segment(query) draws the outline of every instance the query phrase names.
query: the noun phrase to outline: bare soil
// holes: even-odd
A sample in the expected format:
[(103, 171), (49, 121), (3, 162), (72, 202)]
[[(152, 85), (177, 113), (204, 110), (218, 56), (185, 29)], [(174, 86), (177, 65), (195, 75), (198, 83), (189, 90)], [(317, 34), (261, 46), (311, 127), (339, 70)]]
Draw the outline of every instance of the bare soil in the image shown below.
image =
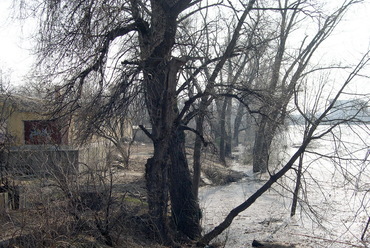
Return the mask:
[[(94, 172), (82, 172), (78, 177), (64, 178), (67, 187), (55, 178), (49, 176), (41, 178), (35, 177), (12, 179), (13, 184), (17, 184), (19, 191), (19, 209), (9, 205), (0, 210), (0, 247), (108, 247), (110, 241), (117, 247), (162, 247), (156, 242), (147, 212), (146, 189), (144, 176), (146, 160), (151, 157), (153, 150), (153, 145), (138, 143), (131, 146), (129, 165), (125, 167), (117, 161), (112, 161), (112, 166), (108, 168), (102, 168)], [(244, 177), (244, 173), (233, 171), (217, 162), (217, 155), (209, 153), (203, 153), (202, 185), (221, 185), (236, 181)], [(190, 168), (192, 160), (192, 150), (187, 150)], [(78, 204), (71, 208), (71, 199), (77, 199)], [(107, 199), (111, 199), (107, 205)]]

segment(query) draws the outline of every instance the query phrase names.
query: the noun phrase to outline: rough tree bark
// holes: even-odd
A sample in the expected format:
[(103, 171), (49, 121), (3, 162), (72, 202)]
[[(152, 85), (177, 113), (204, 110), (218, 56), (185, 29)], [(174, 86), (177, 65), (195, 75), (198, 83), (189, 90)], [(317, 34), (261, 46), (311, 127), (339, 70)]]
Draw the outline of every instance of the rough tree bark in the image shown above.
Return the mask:
[(219, 157), (221, 163), (226, 164), (226, 140), (227, 136), (226, 129), (226, 116), (227, 102), (226, 97), (225, 97), (222, 102), (221, 107), (219, 111), (220, 120), (219, 121), (220, 127), (219, 125), (220, 131), (221, 136), (220, 134), (219, 153)]
[(244, 113), (244, 106), (243, 104), (239, 102), (236, 114), (234, 121), (233, 139), (233, 144), (234, 146), (238, 146), (239, 142), (240, 127), (242, 122), (242, 120)]
[[(146, 181), (148, 196), (149, 213), (152, 219), (160, 239), (162, 243), (172, 245), (172, 236), (169, 229), (168, 208), (169, 178), (168, 180), (169, 159), (168, 150), (174, 117), (173, 110), (175, 95), (174, 89), (176, 86), (176, 81), (172, 81), (174, 77), (168, 75), (176, 74), (176, 71), (170, 71), (175, 69), (164, 65), (164, 69), (159, 69), (160, 65), (154, 65), (147, 68), (153, 68), (148, 74), (144, 74), (147, 79), (146, 86), (146, 96), (147, 106), (152, 125), (152, 132), (151, 137), (153, 141), (154, 151), (153, 157), (149, 159), (146, 164)], [(156, 70), (161, 72), (154, 74)], [(154, 82), (149, 79), (155, 78)]]
[(193, 160), (193, 180), (192, 191), (194, 195), (195, 199), (198, 199), (198, 195), (200, 182), (201, 174), (201, 158), (202, 140), (200, 136), (201, 135), (203, 135), (203, 131), (204, 113), (203, 115), (201, 111), (196, 118), (196, 131), (200, 134), (196, 136), (194, 145)]
[(270, 124), (271, 120), (268, 120), (268, 117), (262, 116), (257, 130), (255, 134), (255, 140), (253, 148), (253, 172), (266, 172), (268, 168), (269, 160), (269, 155), (270, 149), (274, 136), (274, 132), (271, 128), (271, 125), (275, 125), (272, 128), (276, 129), (278, 124)]
[[(182, 201), (187, 202), (192, 202), (193, 200), (184, 197), (192, 197), (192, 194), (178, 193), (183, 189), (183, 185), (178, 185), (186, 176), (190, 172), (182, 173), (177, 173), (188, 170), (187, 165), (174, 158), (177, 155), (185, 154), (180, 144), (170, 149), (170, 144), (177, 139), (175, 135), (179, 124), (175, 123), (177, 98), (176, 92), (177, 80), (177, 73), (183, 62), (170, 57), (173, 46), (175, 42), (175, 38), (177, 27), (177, 15), (192, 1), (184, 1), (172, 3), (168, 3), (165, 1), (151, 1), (152, 12), (151, 21), (152, 25), (148, 31), (144, 26), (140, 33), (141, 47), (141, 54), (143, 62), (144, 86), (146, 103), (152, 127), (152, 132), (150, 136), (153, 141), (154, 149), (154, 153), (152, 158), (148, 159), (146, 166), (146, 180), (148, 196), (149, 213), (152, 219), (160, 239), (164, 244), (173, 245), (173, 232), (172, 234), (169, 227), (168, 206), (168, 192), (172, 193), (171, 198), (173, 202), (173, 211), (177, 217), (180, 223), (179, 230), (186, 232), (191, 238), (198, 237), (194, 233), (190, 232), (183, 223), (193, 227), (199, 226), (199, 221), (195, 218), (187, 218), (179, 213), (181, 212), (178, 202)], [(194, 211), (198, 214), (197, 209), (189, 208), (187, 214), (194, 216), (189, 211)], [(187, 191), (191, 192), (191, 185), (187, 185)], [(196, 223), (189, 223), (193, 219)], [(174, 168), (179, 165), (181, 168)]]
[(225, 153), (226, 157), (231, 157), (232, 155), (232, 138), (231, 125), (232, 105), (232, 98), (230, 97), (228, 97), (227, 101), (226, 118), (226, 138), (225, 149)]
[[(159, 75), (155, 78), (159, 79), (154, 86), (150, 85), (147, 91), (147, 104), (152, 124), (152, 136), (154, 147), (154, 154), (146, 165), (146, 175), (148, 196), (149, 212), (153, 219), (154, 223), (163, 243), (167, 244), (171, 244), (172, 234), (169, 230), (168, 207), (168, 193), (170, 193), (171, 207), (177, 230), (183, 233), (193, 240), (200, 236), (199, 212), (199, 207), (196, 199), (192, 191), (192, 183), (185, 152), (185, 135), (180, 124), (175, 122), (178, 113), (177, 109), (176, 92), (177, 73), (183, 61), (172, 59), (166, 66), (165, 73)], [(165, 82), (161, 90), (158, 82)], [(151, 75), (154, 75), (153, 70)]]
[(296, 214), (296, 210), (299, 196), (299, 193), (301, 185), (302, 173), (303, 165), (303, 161), (304, 153), (302, 153), (299, 159), (298, 170), (295, 172), (297, 173), (295, 189), (294, 188), (292, 203), (290, 216), (292, 217), (293, 216)]
[(177, 228), (183, 233), (193, 240), (199, 238), (201, 234), (201, 229), (199, 221), (200, 219), (200, 211), (197, 199), (192, 190), (192, 180), (187, 161), (185, 147), (185, 134), (181, 127), (178, 127), (173, 133), (169, 149), (170, 159), (171, 157), (170, 176), (170, 194), (172, 215)]

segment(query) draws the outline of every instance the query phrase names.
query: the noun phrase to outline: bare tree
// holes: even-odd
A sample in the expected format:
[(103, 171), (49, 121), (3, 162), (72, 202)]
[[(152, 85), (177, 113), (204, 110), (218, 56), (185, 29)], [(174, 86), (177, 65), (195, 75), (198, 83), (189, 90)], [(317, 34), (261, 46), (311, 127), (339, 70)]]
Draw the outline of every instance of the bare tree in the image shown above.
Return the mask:
[[(102, 118), (114, 116), (114, 106), (126, 106), (130, 101), (127, 94), (134, 85), (143, 93), (152, 128), (150, 132), (142, 128), (154, 143), (154, 156), (147, 161), (146, 172), (149, 211), (161, 242), (168, 244), (173, 244), (173, 234), (169, 227), (168, 206), (169, 194), (174, 221), (178, 229), (192, 239), (200, 237), (199, 210), (196, 199), (191, 190), (192, 182), (185, 154), (185, 137), (184, 132), (186, 123), (183, 119), (188, 111), (190, 104), (185, 104), (184, 108), (180, 110), (177, 105), (179, 82), (178, 74), (188, 60), (186, 54), (175, 58), (177, 48), (188, 44), (176, 43), (178, 27), (192, 15), (219, 4), (204, 4), (200, 1), (126, 1), (122, 3), (101, 1), (76, 1), (72, 3), (68, 1), (41, 1), (37, 5), (41, 18), (41, 28), (38, 38), (39, 66), (47, 71), (47, 79), (59, 85), (60, 97), (54, 97), (58, 104), (55, 113), (61, 116), (72, 113), (80, 109), (99, 109), (99, 119), (86, 118), (86, 131), (94, 132), (94, 126), (101, 126)], [(248, 1), (229, 46), (225, 50), (210, 78), (210, 83), (205, 92), (188, 101), (193, 102), (200, 97), (211, 93), (212, 85), (228, 57), (232, 54), (242, 25), (255, 1)], [(94, 89), (90, 104), (85, 103), (80, 99), (90, 84)], [(115, 94), (108, 94), (106, 89), (115, 88)]]
[[(208, 233), (203, 236), (198, 243), (203, 245), (208, 243), (229, 227), (235, 217), (240, 213), (249, 207), (263, 194), (269, 189), (290, 170), (294, 167), (296, 161), (300, 159), (307, 150), (307, 148), (313, 141), (321, 139), (325, 136), (333, 134), (334, 129), (340, 127), (340, 125), (346, 125), (357, 119), (360, 112), (365, 108), (362, 104), (353, 112), (344, 117), (336, 118), (330, 114), (335, 111), (335, 107), (338, 103), (338, 99), (345, 94), (350, 84), (354, 81), (355, 77), (359, 77), (361, 74), (361, 70), (368, 66), (370, 61), (370, 51), (363, 56), (358, 64), (352, 70), (336, 92), (331, 95), (332, 97), (331, 101), (326, 105), (324, 109), (321, 109), (322, 112), (316, 116), (308, 115), (302, 111), (298, 106), (298, 108), (302, 116), (308, 123), (304, 133), (304, 139), (293, 155), (282, 168), (270, 176), (266, 183), (261, 187), (245, 201), (241, 204), (233, 209), (229, 213), (221, 223)], [(342, 159), (342, 156), (335, 156), (336, 159)], [(311, 110), (315, 112), (315, 104)], [(355, 132), (354, 135), (358, 135)]]
[[(299, 13), (310, 13), (303, 10), (307, 1), (283, 2), (276, 8), (264, 8), (263, 4), (253, 0), (233, 6), (232, 1), (211, 3), (197, 0), (172, 1), (162, 0), (143, 1), (139, 0), (116, 1), (112, 0), (70, 1), (61, 0), (57, 1), (36, 0), (29, 2), (32, 10), (40, 15), (40, 28), (37, 51), (40, 59), (38, 65), (44, 73), (45, 81), (57, 86), (50, 98), (57, 104), (53, 113), (59, 117), (78, 113), (87, 113), (81, 124), (84, 128), (86, 137), (99, 131), (109, 120), (126, 116), (134, 102), (144, 102), (151, 124), (151, 131), (142, 126), (143, 130), (154, 143), (154, 155), (147, 160), (145, 173), (149, 210), (157, 236), (162, 243), (175, 246), (175, 231), (179, 232), (194, 240), (200, 238), (201, 230), (199, 221), (200, 213), (196, 193), (199, 185), (200, 165), (200, 151), (203, 141), (203, 127), (206, 111), (217, 95), (216, 89), (219, 75), (229, 59), (240, 55), (238, 42), (244, 31), (249, 30), (247, 21), (256, 24), (250, 14), (255, 10), (262, 11), (269, 10), (276, 11), (280, 14), (279, 25), (281, 32), (277, 34), (277, 45), (273, 48), (274, 58), (269, 75), (269, 84), (260, 86), (269, 94), (258, 94), (261, 105), (260, 110), (262, 123), (258, 138), (268, 141), (261, 143), (261, 154), (255, 156), (265, 164), (268, 159), (268, 149), (277, 128), (276, 124), (282, 122), (286, 114), (286, 107), (293, 93), (293, 89), (317, 47), (330, 33), (345, 10), (353, 1), (342, 7), (339, 11), (328, 17), (309, 43), (303, 41), (298, 53), (289, 65), (283, 66), (287, 38)], [(223, 9), (218, 13), (236, 16), (235, 26), (230, 29), (230, 38), (215, 57), (215, 50), (209, 47), (209, 38), (203, 36), (209, 31), (207, 27), (217, 23), (218, 17), (211, 20), (209, 9)], [(191, 177), (185, 151), (185, 130), (195, 131), (196, 135), (194, 154), (194, 178)], [(204, 23), (201, 27), (191, 25), (190, 18), (202, 16)], [(197, 117), (195, 130), (186, 126), (195, 116)], [(194, 58), (192, 51), (198, 49), (205, 54)], [(271, 183), (292, 166), (288, 165), (278, 176), (273, 176)], [(283, 68), (288, 68), (283, 78), (278, 77)], [(218, 85), (218, 87), (225, 89), (227, 94), (234, 93), (225, 86)], [(170, 228), (171, 220), (175, 224), (176, 230)], [(197, 45), (198, 40), (204, 41), (199, 48)], [(168, 215), (170, 201), (172, 217)], [(185, 96), (182, 106), (178, 100)], [(270, 133), (267, 139), (262, 135), (266, 133)], [(261, 77), (259, 83), (267, 77)], [(209, 240), (208, 235), (202, 240)], [(304, 150), (308, 139), (301, 150)], [(248, 50), (248, 45), (243, 48)]]
[[(341, 19), (346, 10), (357, 1), (346, 2), (339, 8), (331, 14), (324, 16), (320, 14), (320, 10), (306, 1), (279, 1), (277, 6), (279, 18), (278, 30), (276, 44), (273, 49), (271, 62), (267, 80), (267, 84), (262, 86), (266, 93), (264, 102), (261, 103), (260, 110), (261, 114), (257, 123), (258, 128), (256, 133), (253, 151), (253, 160), (254, 172), (265, 172), (268, 168), (269, 154), (271, 144), (279, 127), (283, 124), (287, 114), (287, 106), (294, 93), (294, 88), (299, 82), (313, 56), (319, 47), (329, 36)], [(288, 46), (290, 37), (294, 37), (294, 32), (298, 25), (307, 18), (311, 19), (317, 25), (315, 33), (311, 36), (302, 37), (300, 42), (295, 42), (298, 46), (295, 48)]]

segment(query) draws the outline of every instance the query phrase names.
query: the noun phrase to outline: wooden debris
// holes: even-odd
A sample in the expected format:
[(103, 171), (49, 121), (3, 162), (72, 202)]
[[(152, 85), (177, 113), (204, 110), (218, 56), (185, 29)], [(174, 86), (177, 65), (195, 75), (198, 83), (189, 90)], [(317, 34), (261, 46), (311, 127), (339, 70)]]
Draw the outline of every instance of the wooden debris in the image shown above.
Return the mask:
[(289, 244), (283, 244), (276, 242), (265, 242), (261, 241), (253, 240), (252, 245), (253, 247), (257, 247), (272, 248), (295, 248), (295, 245)]

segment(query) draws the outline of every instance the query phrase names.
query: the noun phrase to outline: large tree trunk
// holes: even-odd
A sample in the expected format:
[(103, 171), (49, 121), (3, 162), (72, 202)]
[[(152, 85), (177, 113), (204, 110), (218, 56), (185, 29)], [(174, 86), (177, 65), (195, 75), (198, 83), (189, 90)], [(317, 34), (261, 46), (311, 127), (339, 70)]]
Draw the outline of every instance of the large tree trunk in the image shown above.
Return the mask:
[(298, 170), (296, 171), (297, 175), (295, 189), (294, 188), (292, 203), (290, 216), (292, 217), (293, 216), (296, 214), (296, 210), (298, 201), (298, 197), (301, 185), (302, 174), (303, 162), (303, 158), (304, 154), (303, 152), (299, 158)]
[(217, 106), (217, 104), (213, 105), (214, 104), (210, 104), (208, 111), (209, 113), (213, 113), (217, 112), (217, 115), (213, 116), (211, 117), (213, 118), (209, 118), (205, 119), (203, 116), (203, 124), (206, 120), (207, 121), (209, 125), (210, 131), (213, 137), (214, 142), (215, 140), (215, 145), (219, 145), (220, 139), (221, 141), (220, 126), (219, 120), (220, 118), (218, 114), (219, 113), (219, 109)]
[[(154, 152), (153, 157), (147, 160), (146, 169), (146, 183), (148, 195), (148, 201), (149, 213), (153, 221), (154, 226), (154, 230), (158, 235), (161, 242), (167, 245), (174, 245), (173, 237), (169, 227), (168, 205), (169, 181), (169, 170), (170, 164), (168, 151), (171, 140), (171, 136), (174, 129), (174, 121), (176, 117), (176, 113), (174, 109), (177, 99), (176, 91), (177, 81), (177, 73), (182, 63), (175, 59), (171, 59), (171, 51), (175, 41), (177, 26), (176, 20), (178, 13), (175, 9), (166, 8), (158, 1), (151, 1), (152, 11), (150, 33), (148, 28), (142, 27), (139, 37), (143, 67), (145, 98), (146, 104), (152, 127), (152, 133), (148, 135), (153, 140)], [(137, 16), (139, 23), (141, 18)]]
[(201, 229), (199, 221), (200, 219), (200, 211), (197, 199), (193, 193), (192, 188), (192, 180), (187, 161), (185, 147), (185, 133), (180, 127), (176, 130), (174, 130), (168, 151), (171, 159), (170, 174), (170, 191), (171, 207), (173, 218), (178, 230), (193, 240), (199, 238), (201, 234)]
[(201, 158), (202, 140), (200, 136), (201, 134), (203, 137), (203, 129), (204, 115), (205, 114), (201, 113), (196, 117), (196, 130), (198, 133), (198, 135), (196, 135), (194, 146), (193, 159), (193, 182), (192, 189), (195, 199), (198, 199), (198, 195), (200, 182), (201, 174)]
[[(173, 242), (172, 235), (170, 232), (167, 207), (168, 201), (168, 166), (167, 159), (163, 157), (157, 155), (152, 157), (147, 160), (146, 167), (146, 175), (145, 173), (147, 192), (148, 196), (149, 214), (153, 223), (153, 228), (158, 235), (160, 242), (164, 244), (171, 245)], [(160, 152), (154, 151), (158, 154)], [(155, 150), (159, 150), (156, 147)]]
[(220, 130), (220, 134), (219, 153), (219, 157), (220, 161), (224, 164), (226, 163), (226, 148), (225, 144), (226, 138), (226, 113), (227, 101), (225, 97), (222, 104), (222, 106), (219, 111), (220, 121), (220, 127), (219, 125)]
[[(255, 140), (253, 150), (253, 172), (266, 172), (268, 168), (269, 162), (269, 156), (272, 142), (277, 132), (278, 128), (282, 126), (284, 123), (286, 115), (286, 110), (288, 102), (286, 101), (282, 103), (277, 102), (276, 106), (276, 110), (262, 116), (259, 123), (257, 131), (255, 135)], [(288, 95), (287, 99), (290, 99), (291, 95)]]
[(153, 157), (147, 160), (146, 169), (146, 182), (148, 198), (149, 213), (153, 221), (154, 229), (157, 233), (161, 242), (168, 245), (173, 245), (173, 237), (169, 230), (168, 205), (169, 181), (168, 174), (170, 164), (168, 150), (172, 132), (174, 116), (173, 109), (175, 97), (175, 88), (176, 82), (170, 74), (177, 74), (170, 65), (164, 66), (162, 73), (156, 74), (156, 81), (152, 82), (148, 81), (147, 85), (146, 96), (147, 104), (152, 126), (152, 132), (151, 137), (153, 141), (154, 151)]
[(232, 137), (231, 126), (232, 102), (232, 98), (228, 97), (227, 100), (226, 118), (226, 130), (225, 149), (225, 153), (226, 157), (231, 157), (232, 153)]
[(291, 98), (291, 94), (286, 94), (286, 98), (282, 98), (276, 101), (275, 105), (275, 109), (266, 112), (264, 116), (261, 117), (259, 122), (257, 131), (255, 135), (255, 140), (253, 150), (253, 172), (266, 172), (268, 168), (269, 161), (269, 157), (271, 145), (274, 138), (279, 127), (283, 125), (286, 117), (287, 111), (286, 112), (288, 101), (286, 100)]
[(149, 211), (161, 240), (164, 244), (173, 245), (173, 233), (169, 232), (168, 201), (168, 194), (170, 192), (171, 206), (177, 230), (183, 233), (192, 239), (200, 237), (199, 212), (199, 208), (192, 192), (192, 183), (185, 152), (185, 138), (184, 131), (180, 129), (180, 123), (175, 122), (178, 114), (176, 92), (177, 74), (182, 62), (174, 59), (167, 62), (163, 61), (154, 68), (161, 73), (156, 74), (152, 73), (155, 79), (154, 84), (148, 80), (146, 95), (147, 104), (152, 125), (152, 132), (151, 136), (154, 146), (154, 154), (152, 158), (148, 160), (146, 167), (146, 174), (148, 197)]
[(273, 134), (273, 130), (270, 129), (270, 124), (268, 118), (269, 117), (262, 117), (258, 127), (258, 129), (255, 135), (255, 140), (253, 150), (253, 172), (266, 172), (268, 168), (270, 148), (274, 136)]
[(231, 98), (227, 97), (225, 97), (222, 102), (222, 106), (219, 111), (221, 112), (219, 113), (220, 119), (220, 134), (221, 134), (220, 138), (219, 151), (220, 161), (225, 164), (226, 162), (226, 158), (231, 156), (231, 149), (232, 151), (231, 142)]
[(239, 136), (241, 123), (244, 113), (244, 108), (245, 108), (243, 104), (239, 102), (236, 115), (234, 121), (234, 125), (233, 140), (234, 146), (238, 146), (239, 144)]
[(180, 66), (179, 61), (175, 60), (168, 60), (167, 56), (163, 56), (161, 61), (157, 58), (161, 56), (161, 49), (157, 48), (151, 57), (146, 61), (147, 65), (144, 72), (145, 82), (146, 103), (152, 126), (152, 132), (150, 136), (153, 141), (154, 151), (153, 157), (148, 160), (146, 166), (146, 183), (148, 195), (148, 199), (149, 213), (161, 242), (167, 245), (174, 245), (173, 237), (169, 227), (168, 205), (169, 181), (169, 167), (171, 166), (170, 159), (168, 152), (174, 128), (174, 121), (176, 117), (175, 107), (177, 103), (176, 93), (177, 77), (177, 73)]

